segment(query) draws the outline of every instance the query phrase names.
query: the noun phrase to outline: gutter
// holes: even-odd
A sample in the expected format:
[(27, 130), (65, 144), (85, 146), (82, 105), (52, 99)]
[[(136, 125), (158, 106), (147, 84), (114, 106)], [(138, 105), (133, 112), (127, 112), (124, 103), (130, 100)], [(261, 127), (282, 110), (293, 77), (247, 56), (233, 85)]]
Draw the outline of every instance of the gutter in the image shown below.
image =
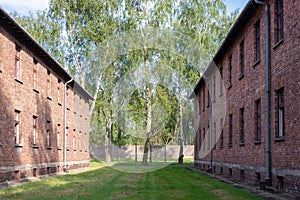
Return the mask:
[(266, 84), (265, 88), (266, 88), (265, 92), (266, 96), (266, 119), (265, 123), (266, 127), (266, 184), (269, 186), (273, 185), (272, 184), (272, 177), (271, 173), (272, 169), (271, 162), (271, 157), (270, 136), (270, 129), (269, 125), (270, 119), (270, 103), (269, 105), (270, 99), (270, 86), (269, 82), (270, 72), (270, 47), (269, 40), (270, 36), (269, 31), (270, 27), (269, 22), (269, 6), (266, 2), (257, 0), (255, 0), (255, 3), (266, 6), (265, 7), (266, 25), (266, 36), (265, 57), (265, 70), (266, 76), (265, 80)]
[(67, 88), (67, 84), (71, 83), (74, 79), (72, 76), (72, 79), (71, 79), (64, 84), (64, 151), (63, 158), (64, 168), (63, 166), (64, 172), (68, 173), (67, 172), (66, 161), (66, 153), (67, 145), (67, 141), (66, 132), (67, 134), (66, 125), (66, 96)]

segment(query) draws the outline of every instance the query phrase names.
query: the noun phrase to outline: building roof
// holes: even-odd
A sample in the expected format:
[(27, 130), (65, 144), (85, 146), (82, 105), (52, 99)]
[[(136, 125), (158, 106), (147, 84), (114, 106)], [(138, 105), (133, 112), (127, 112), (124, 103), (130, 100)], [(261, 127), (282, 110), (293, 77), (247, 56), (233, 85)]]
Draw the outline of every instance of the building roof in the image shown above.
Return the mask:
[[(17, 39), (25, 46), (34, 54), (44, 62), (50, 70), (54, 71), (61, 79), (64, 83), (72, 79), (72, 77), (69, 73), (65, 71), (63, 67), (34, 40), (32, 36), (13, 19), (10, 15), (6, 13), (2, 7), (0, 5), (0, 26), (3, 26), (13, 37)], [(80, 84), (75, 81), (73, 81), (69, 84), (73, 89), (73, 90), (87, 100), (93, 100), (93, 98), (85, 89), (80, 86)]]
[(210, 67), (213, 67), (214, 65), (213, 63), (217, 64), (223, 57), (227, 50), (231, 47), (234, 42), (237, 35), (246, 25), (249, 19), (253, 14), (257, 8), (258, 6), (255, 2), (254, 0), (249, 0), (248, 2), (242, 11), (234, 24), (233, 24), (226, 37), (223, 41), (220, 47), (216, 53), (213, 58), (213, 62), (210, 63), (203, 74), (200, 78), (200, 79), (197, 83), (192, 93), (189, 98), (194, 98), (195, 95), (198, 89), (205, 83), (204, 79), (204, 75), (206, 74)]

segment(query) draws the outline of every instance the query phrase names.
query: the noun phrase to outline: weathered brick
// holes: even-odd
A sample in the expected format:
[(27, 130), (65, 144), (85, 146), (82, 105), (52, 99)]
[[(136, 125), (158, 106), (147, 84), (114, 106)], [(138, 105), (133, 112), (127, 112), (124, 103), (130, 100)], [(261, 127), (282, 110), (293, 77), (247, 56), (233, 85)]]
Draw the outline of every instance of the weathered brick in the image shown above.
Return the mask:
[[(253, 1), (249, 1), (248, 7), (242, 13), (240, 17), (247, 21), (242, 22), (238, 22), (240, 29), (230, 35), (232, 42), (223, 51), (222, 55), (215, 61), (219, 70), (223, 66), (223, 77), (226, 90), (226, 99), (227, 109), (225, 123), (223, 128), (224, 138), (224, 147), (220, 148), (220, 137), (217, 142), (216, 149), (212, 149), (213, 161), (213, 166), (217, 166), (218, 174), (223, 167), (223, 174), (229, 175), (229, 168), (232, 168), (233, 178), (240, 179), (240, 170), (244, 170), (244, 180), (249, 182), (258, 183), (257, 175), (261, 177), (259, 181), (264, 181), (266, 174), (266, 121), (265, 64), (265, 7), (256, 5)], [(283, 177), (285, 190), (300, 191), (300, 136), (299, 132), (300, 128), (299, 118), (300, 102), (300, 47), (300, 26), (299, 21), (300, 5), (300, 1), (293, 0), (289, 1), (284, 1), (284, 40), (279, 44), (277, 44), (275, 34), (275, 0), (267, 0), (270, 7), (270, 81), (270, 117), (271, 151), (272, 183), (274, 187), (279, 187), (279, 178)], [(199, 157), (199, 151), (201, 142), (199, 134), (201, 130), (201, 139), (203, 139), (203, 127), (208, 131), (209, 121), (209, 110), (205, 104), (205, 111), (199, 111), (199, 105), (195, 105), (195, 127), (196, 133), (195, 140), (195, 163), (199, 165), (203, 168), (202, 164), (206, 164), (206, 170), (210, 163), (209, 154), (202, 158)], [(276, 91), (284, 86), (284, 120), (285, 131), (284, 140), (279, 141), (275, 141), (277, 130), (277, 96)], [(260, 143), (254, 144), (256, 127), (255, 122), (255, 101), (260, 98), (261, 100), (261, 139)], [(254, 24), (260, 19), (260, 60), (254, 67), (253, 64), (255, 60), (254, 53)], [(200, 81), (195, 90), (195, 104), (203, 104), (203, 92), (206, 96), (205, 100), (207, 105), (207, 85)], [(239, 44), (244, 39), (245, 51), (245, 71), (243, 79), (239, 79), (240, 71)], [(240, 145), (240, 122), (239, 113), (241, 108), (244, 108), (245, 116), (245, 141), (244, 145)], [(233, 144), (229, 148), (229, 114), (233, 114)], [(232, 54), (232, 85), (229, 89), (229, 58)], [(249, 16), (247, 12), (255, 5), (254, 12)], [(201, 109), (204, 105), (200, 105)]]
[[(56, 70), (59, 66), (53, 62), (50, 65), (49, 60), (54, 59), (47, 55), (38, 53), (37, 49), (41, 50), (41, 47), (37, 46), (33, 48), (32, 39), (25, 35), (22, 29), (18, 34), (18, 28), (12, 28), (17, 23), (8, 18), (6, 13), (1, 9), (0, 16), (0, 89), (0, 182), (3, 181), (28, 177), (37, 174), (55, 173), (63, 170), (64, 108), (63, 101), (64, 85), (67, 76), (71, 77), (62, 70)], [(70, 168), (85, 167), (89, 166), (89, 107), (88, 103), (90, 96), (80, 88), (74, 88), (74, 82), (71, 83), (67, 98), (68, 109), (67, 114), (67, 124), (68, 130), (67, 147), (71, 150), (67, 152), (67, 164)], [(14, 138), (15, 110), (19, 110), (21, 116), (20, 129), (22, 146), (19, 147), (15, 146)], [(16, 52), (15, 47), (16, 44), (21, 47), (20, 56), (20, 63), (21, 75), (19, 80), (15, 80), (15, 56)], [(37, 144), (33, 147), (33, 116), (37, 116)], [(34, 65), (33, 58), (38, 61), (37, 68), (37, 85), (34, 91), (33, 85), (34, 79), (33, 67)], [(47, 120), (49, 121), (50, 139), (50, 149), (46, 145)], [(51, 93), (47, 95), (47, 69), (51, 72), (50, 77)], [(75, 137), (76, 145), (73, 145), (73, 137)], [(25, 36), (29, 40), (22, 40)], [(58, 79), (62, 81), (59, 84)]]

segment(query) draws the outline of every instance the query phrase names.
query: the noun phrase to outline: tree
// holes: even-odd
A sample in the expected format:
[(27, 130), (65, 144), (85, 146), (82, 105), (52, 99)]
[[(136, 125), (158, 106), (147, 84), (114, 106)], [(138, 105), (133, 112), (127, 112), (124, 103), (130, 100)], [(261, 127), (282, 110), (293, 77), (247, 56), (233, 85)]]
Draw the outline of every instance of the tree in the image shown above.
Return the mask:
[[(90, 136), (92, 142), (104, 144), (108, 162), (110, 161), (109, 140), (118, 145), (143, 142), (135, 136), (129, 136), (130, 131), (124, 123), (115, 121), (116, 118), (126, 118), (125, 113), (114, 113), (113, 107), (120, 106), (114, 104), (115, 95), (122, 95), (114, 93), (115, 84), (130, 70), (143, 66), (144, 88), (140, 91), (136, 91), (132, 94), (129, 105), (126, 111), (130, 111), (128, 118), (138, 126), (145, 126), (145, 135), (143, 164), (147, 164), (148, 154), (148, 145), (153, 144), (166, 144), (178, 137), (180, 131), (185, 138), (189, 135), (191, 117), (190, 113), (191, 105), (185, 102), (173, 93), (179, 86), (171, 82), (161, 86), (151, 80), (155, 66), (169, 66), (175, 71), (167, 75), (162, 72), (156, 71), (154, 76), (161, 73), (173, 79), (178, 76), (185, 77), (188, 83), (194, 85), (198, 80), (201, 72), (217, 50), (231, 25), (235, 19), (237, 12), (230, 15), (226, 15), (226, 5), (220, 0), (213, 1), (199, 0), (178, 0), (174, 1), (168, 0), (139, 0), (135, 1), (125, 0), (106, 0), (102, 1), (92, 0), (72, 0), (68, 1), (50, 0), (49, 10), (40, 11), (27, 17), (22, 15), (17, 17), (20, 22), (38, 41), (52, 55), (77, 79), (79, 83), (93, 95), (95, 100), (91, 104), (90, 114), (93, 131)], [(111, 36), (118, 33), (134, 30), (143, 35), (147, 34), (146, 28), (152, 26), (179, 32), (183, 36), (188, 36), (197, 42), (203, 51), (200, 59), (204, 60), (203, 65), (195, 66), (185, 57), (172, 52), (149, 48), (145, 41), (141, 41), (144, 45), (142, 49), (136, 50), (120, 56), (105, 66), (100, 65), (103, 54), (107, 55), (112, 48), (110, 41)], [(159, 106), (165, 109), (164, 117), (162, 122), (156, 119), (157, 112), (156, 110)], [(176, 46), (179, 54), (184, 47), (180, 42), (170, 41), (172, 46)], [(158, 128), (157, 123), (162, 123), (162, 129)], [(179, 125), (181, 120), (185, 126)], [(181, 93), (185, 92), (182, 87)]]

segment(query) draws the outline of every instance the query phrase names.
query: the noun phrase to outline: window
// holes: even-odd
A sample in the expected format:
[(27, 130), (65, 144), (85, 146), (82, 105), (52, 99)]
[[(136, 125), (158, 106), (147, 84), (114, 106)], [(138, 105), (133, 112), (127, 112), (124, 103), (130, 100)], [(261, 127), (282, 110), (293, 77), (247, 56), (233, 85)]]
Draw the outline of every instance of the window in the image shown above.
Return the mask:
[(203, 144), (202, 142), (203, 146), (203, 150), (205, 150), (205, 128), (203, 128), (203, 140), (202, 138)]
[(213, 144), (214, 144), (213, 148), (216, 149), (216, 132), (217, 134), (216, 126), (216, 122), (214, 122), (213, 127), (214, 125), (214, 128), (213, 131), (214, 129), (213, 136), (212, 140), (213, 138)]
[(205, 111), (205, 87), (203, 90), (203, 111)]
[(231, 178), (233, 174), (232, 169), (233, 168), (229, 168), (229, 175)]
[(220, 122), (221, 131), (220, 140), (220, 148), (223, 148), (224, 144), (223, 128), (223, 117)]
[(46, 134), (46, 147), (50, 147), (51, 145), (51, 125), (50, 121), (47, 121)]
[(199, 116), (201, 113), (201, 92), (199, 95), (199, 101), (198, 105), (199, 107), (198, 106), (199, 110)]
[(61, 87), (60, 89), (61, 85), (61, 81), (62, 80), (58, 79), (57, 88), (57, 96), (58, 104), (62, 105), (61, 104), (60, 94), (61, 96), (60, 92), (61, 93), (60, 91)]
[(255, 175), (256, 173), (256, 180), (259, 185), (261, 178), (261, 177), (260, 173), (256, 172)]
[(283, 0), (277, 0), (276, 5), (276, 30), (275, 32), (277, 37), (276, 38), (276, 42), (279, 42), (284, 39), (284, 23), (283, 6)]
[(32, 143), (35, 147), (37, 144), (37, 116), (33, 116), (33, 138)]
[(37, 63), (38, 63), (37, 60), (33, 59), (33, 89), (37, 89), (37, 66), (38, 68)]
[(232, 145), (232, 141), (233, 137), (232, 139), (233, 132), (232, 134), (233, 130), (233, 114), (230, 114), (229, 117), (229, 144), (228, 144), (230, 148)]
[(245, 174), (244, 170), (240, 170), (240, 179), (243, 180), (244, 180)]
[(245, 66), (244, 55), (245, 57), (244, 52), (244, 41), (243, 39), (240, 43), (240, 75), (239, 79), (241, 79), (244, 75)]
[(207, 134), (208, 132), (208, 137), (207, 150), (210, 150), (210, 144), (209, 140), (213, 138), (209, 138), (211, 137), (210, 132), (210, 127), (208, 123)]
[(16, 44), (15, 47), (15, 51), (16, 49), (15, 54), (15, 78), (19, 80), (21, 79), (21, 75), (20, 64), (20, 53), (21, 49), (19, 45)]
[(278, 189), (283, 190), (284, 188), (284, 177), (280, 176), (277, 176), (278, 185), (277, 183), (278, 187), (277, 185)]
[(277, 137), (279, 137), (279, 138), (284, 136), (284, 88), (280, 88), (282, 89), (277, 90), (277, 116), (278, 124), (277, 133)]
[(15, 140), (15, 144), (20, 144), (22, 143), (21, 140), (20, 126), (21, 122), (21, 112), (19, 110), (15, 110), (15, 138), (14, 136)]
[(50, 97), (51, 97), (51, 73), (48, 69), (47, 71), (47, 96)]
[(255, 62), (258, 62), (260, 59), (260, 20), (258, 20), (255, 24), (255, 41), (254, 48), (255, 52), (254, 50), (255, 53), (254, 54)]
[(221, 67), (220, 70), (220, 96), (224, 95), (223, 94), (223, 67)]
[(207, 107), (209, 107), (210, 103), (210, 97), (209, 88), (207, 88)]
[(255, 128), (256, 126), (255, 131), (255, 141), (260, 141), (261, 139), (261, 101), (259, 98), (256, 102), (255, 100)]
[(241, 108), (240, 111), (240, 145), (243, 145), (245, 142), (245, 121), (244, 108)]
[(202, 141), (201, 140), (201, 130), (199, 130), (199, 135), (198, 142), (199, 140), (198, 150), (200, 150)]
[(61, 127), (60, 124), (57, 124), (56, 130), (57, 136), (57, 148), (61, 147), (60, 146), (60, 137), (61, 139), (60, 134), (61, 132), (60, 131)]
[(232, 55), (230, 55), (229, 58), (229, 89), (232, 85)]

